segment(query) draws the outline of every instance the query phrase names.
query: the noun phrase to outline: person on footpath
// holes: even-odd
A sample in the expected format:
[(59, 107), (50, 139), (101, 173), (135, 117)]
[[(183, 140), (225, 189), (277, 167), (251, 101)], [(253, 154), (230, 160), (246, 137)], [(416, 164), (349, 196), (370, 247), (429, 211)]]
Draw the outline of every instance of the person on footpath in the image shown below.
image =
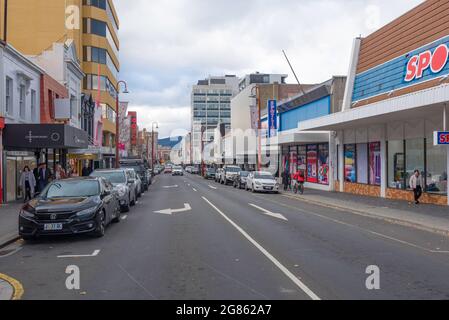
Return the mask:
[(25, 166), (22, 173), (20, 177), (20, 186), (22, 191), (24, 195), (24, 203), (25, 203), (33, 198), (34, 196), (36, 184), (35, 176), (28, 166)]
[(290, 176), (288, 171), (287, 170), (283, 172), (282, 177), (282, 182), (284, 187), (284, 191), (287, 191), (290, 185)]
[(420, 204), (420, 199), (422, 195), (423, 191), (423, 180), (419, 170), (415, 170), (413, 175), (411, 176), (410, 181), (410, 188), (413, 189), (414, 194), (415, 204)]

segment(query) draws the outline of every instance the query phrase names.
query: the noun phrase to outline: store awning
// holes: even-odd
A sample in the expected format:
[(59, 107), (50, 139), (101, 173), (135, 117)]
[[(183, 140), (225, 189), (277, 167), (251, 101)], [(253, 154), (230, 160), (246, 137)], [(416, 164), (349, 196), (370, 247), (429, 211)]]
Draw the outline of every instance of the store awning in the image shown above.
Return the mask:
[(60, 124), (6, 124), (3, 134), (3, 145), (6, 150), (24, 150), (47, 149), (82, 149), (88, 147), (88, 134), (82, 130), (68, 125)]
[(424, 119), (430, 114), (442, 114), (442, 109), (445, 103), (449, 103), (449, 84), (444, 84), (433, 88), (393, 98), (361, 107), (355, 107), (349, 110), (339, 112), (325, 116), (305, 121), (299, 123), (299, 129), (305, 131), (327, 130), (334, 131), (387, 123), (389, 122), (418, 119)]

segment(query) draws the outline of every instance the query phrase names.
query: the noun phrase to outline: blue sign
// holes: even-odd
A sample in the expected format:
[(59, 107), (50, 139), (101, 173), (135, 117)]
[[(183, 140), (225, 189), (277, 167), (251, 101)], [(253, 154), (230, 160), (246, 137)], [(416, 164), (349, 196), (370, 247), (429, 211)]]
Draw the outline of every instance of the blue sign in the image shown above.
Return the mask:
[(367, 99), (376, 96), (441, 77), (449, 74), (449, 56), (448, 52), (449, 42), (449, 35), (436, 41), (391, 60), (356, 75), (352, 100), (354, 102)]
[(440, 145), (449, 145), (449, 132), (434, 132), (434, 144), (435, 146)]
[(269, 100), (268, 103), (268, 109), (267, 107), (268, 113), (268, 131), (269, 137), (272, 137), (277, 135), (277, 101), (275, 100)]

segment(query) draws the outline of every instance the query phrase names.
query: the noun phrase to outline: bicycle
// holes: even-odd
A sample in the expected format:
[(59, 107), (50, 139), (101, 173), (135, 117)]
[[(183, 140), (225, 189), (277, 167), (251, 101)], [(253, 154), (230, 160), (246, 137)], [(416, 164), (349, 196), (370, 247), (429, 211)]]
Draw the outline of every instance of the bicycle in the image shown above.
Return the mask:
[(298, 194), (298, 191), (302, 196), (304, 193), (304, 183), (302, 182), (295, 181), (293, 182), (294, 184), (292, 190), (295, 194)]

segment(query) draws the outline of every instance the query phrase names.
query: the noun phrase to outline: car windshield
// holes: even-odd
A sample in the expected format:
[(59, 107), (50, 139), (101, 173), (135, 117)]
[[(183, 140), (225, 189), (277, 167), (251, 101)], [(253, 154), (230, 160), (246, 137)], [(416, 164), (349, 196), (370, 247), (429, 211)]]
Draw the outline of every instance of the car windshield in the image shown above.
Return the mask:
[(212, 168), (208, 168), (207, 171), (207, 172), (214, 173), (216, 172), (216, 170)]
[(182, 170), (182, 167), (178, 166), (176, 166), (172, 169), (177, 170)]
[(239, 172), (241, 169), (237, 167), (229, 167), (225, 170), (228, 172)]
[(243, 177), (247, 177), (249, 174), (249, 172), (243, 171), (239, 173), (241, 174), (240, 175)]
[(126, 183), (126, 179), (125, 175), (123, 171), (107, 172), (99, 172), (97, 171), (91, 174), (93, 175), (90, 176), (97, 177), (102, 177), (114, 184), (121, 184)]
[(100, 194), (99, 182), (95, 180), (67, 180), (65, 181), (59, 181), (52, 183), (46, 188), (42, 194), (42, 197), (47, 199), (62, 198), (90, 197)]
[(133, 165), (122, 164), (121, 167), (125, 168), (134, 169), (137, 173), (142, 174), (145, 170), (143, 165), (140, 166), (138, 165), (133, 166)]
[(255, 179), (270, 180), (274, 180), (274, 177), (270, 174), (260, 173), (256, 173), (254, 176)]

